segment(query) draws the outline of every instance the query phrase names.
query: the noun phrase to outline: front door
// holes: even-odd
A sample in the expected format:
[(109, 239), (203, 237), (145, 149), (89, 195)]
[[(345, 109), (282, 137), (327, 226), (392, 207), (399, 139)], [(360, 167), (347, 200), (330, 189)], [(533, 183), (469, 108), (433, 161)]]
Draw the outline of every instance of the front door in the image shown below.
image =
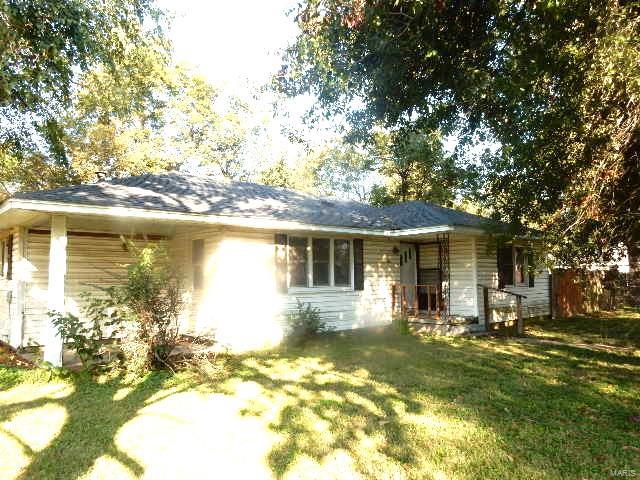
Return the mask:
[(414, 287), (417, 283), (416, 258), (415, 246), (411, 244), (401, 244), (400, 249), (400, 283), (404, 285), (409, 285), (406, 289), (407, 295), (407, 305), (409, 308), (413, 308), (414, 302)]

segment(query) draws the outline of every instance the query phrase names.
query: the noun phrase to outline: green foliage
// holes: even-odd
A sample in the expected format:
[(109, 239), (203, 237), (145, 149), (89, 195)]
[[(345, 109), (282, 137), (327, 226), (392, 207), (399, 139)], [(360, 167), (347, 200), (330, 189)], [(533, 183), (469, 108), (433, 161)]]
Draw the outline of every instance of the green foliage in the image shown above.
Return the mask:
[(127, 340), (130, 348), (123, 346), (125, 355), (138, 370), (144, 370), (144, 366), (152, 368), (165, 368), (169, 366), (168, 359), (178, 340), (179, 330), (179, 317), (183, 303), (182, 296), (182, 274), (170, 258), (165, 247), (157, 244), (139, 248), (129, 241), (128, 246), (135, 258), (135, 262), (128, 266), (126, 283), (121, 286), (114, 287), (111, 292), (111, 302), (129, 322), (130, 327)]
[(320, 314), (320, 310), (309, 303), (306, 304), (297, 299), (297, 311), (290, 313), (287, 317), (287, 328), (286, 337), (289, 344), (300, 345), (319, 334), (330, 330), (326, 323), (322, 321)]
[(393, 320), (393, 324), (399, 334), (406, 335), (410, 334), (410, 330), (409, 326), (408, 317), (405, 315), (398, 315)]
[[(477, 198), (496, 216), (511, 223), (514, 234), (529, 226), (543, 230), (556, 258), (568, 263), (580, 263), (611, 254), (619, 244), (640, 240), (640, 228), (636, 213), (640, 208), (640, 33), (639, 2), (523, 2), (508, 0), (493, 2), (460, 2), (309, 0), (301, 3), (294, 15), (302, 32), (286, 54), (278, 86), (288, 94), (313, 93), (319, 98), (318, 107), (328, 116), (345, 113), (357, 137), (366, 139), (374, 126), (420, 132), (440, 131), (444, 135), (456, 134), (465, 150), (483, 141), (493, 142), (496, 149), (466, 160), (472, 168), (482, 167), (483, 180), (477, 190)], [(383, 196), (395, 197), (389, 187)]]
[(76, 316), (70, 313), (63, 314), (55, 311), (48, 312), (49, 317), (56, 328), (64, 343), (69, 345), (78, 355), (85, 370), (95, 370), (98, 365), (102, 363), (101, 355), (105, 341), (111, 340), (119, 330), (121, 321), (115, 310), (109, 308), (109, 302), (101, 298), (94, 298), (89, 295), (83, 294), (87, 304), (82, 310), (87, 320), (83, 321)]
[[(71, 104), (78, 75), (99, 68), (112, 73), (129, 54), (128, 45), (139, 45), (162, 38), (160, 15), (150, 0), (89, 0), (80, 2), (68, 0), (36, 1), (21, 1), (7, 0), (0, 5), (0, 112), (0, 117), (3, 127), (0, 137), (0, 150), (2, 154), (11, 156), (19, 162), (23, 160), (67, 172), (68, 164), (59, 142), (59, 119)], [(51, 177), (48, 181), (67, 182), (73, 178), (67, 175), (63, 178)], [(38, 154), (41, 143), (49, 143), (48, 151)], [(26, 170), (20, 170), (26, 176)]]

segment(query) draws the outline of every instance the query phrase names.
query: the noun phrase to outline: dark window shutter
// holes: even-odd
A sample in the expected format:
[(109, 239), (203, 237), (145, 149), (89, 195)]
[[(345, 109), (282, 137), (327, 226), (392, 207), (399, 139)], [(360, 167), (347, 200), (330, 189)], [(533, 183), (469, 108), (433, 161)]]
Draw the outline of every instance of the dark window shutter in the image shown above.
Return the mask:
[(6, 278), (9, 280), (13, 279), (12, 278), (13, 262), (13, 235), (9, 235), (8, 237), (7, 244), (7, 271)]
[(363, 239), (353, 239), (354, 261), (354, 289), (358, 291), (364, 290), (364, 271), (363, 248)]
[(283, 293), (287, 293), (287, 258), (286, 254), (287, 242), (287, 234), (275, 234), (275, 253), (276, 287), (278, 292)]
[(498, 247), (497, 254), (498, 282), (498, 288), (502, 289), (507, 285), (512, 285), (514, 280), (513, 277), (514, 273), (513, 272), (513, 250), (511, 245)]
[(535, 277), (536, 269), (534, 251), (530, 250), (528, 253), (528, 259), (527, 263), (528, 267), (528, 287), (535, 287)]

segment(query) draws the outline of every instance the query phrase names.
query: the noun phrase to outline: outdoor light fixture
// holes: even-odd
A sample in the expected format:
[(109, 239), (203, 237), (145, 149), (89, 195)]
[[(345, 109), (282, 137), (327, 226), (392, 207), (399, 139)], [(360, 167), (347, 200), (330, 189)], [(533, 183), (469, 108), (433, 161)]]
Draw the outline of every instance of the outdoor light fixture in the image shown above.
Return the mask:
[(395, 255), (399, 254), (399, 250), (397, 246), (394, 246), (392, 250), (392, 253)]

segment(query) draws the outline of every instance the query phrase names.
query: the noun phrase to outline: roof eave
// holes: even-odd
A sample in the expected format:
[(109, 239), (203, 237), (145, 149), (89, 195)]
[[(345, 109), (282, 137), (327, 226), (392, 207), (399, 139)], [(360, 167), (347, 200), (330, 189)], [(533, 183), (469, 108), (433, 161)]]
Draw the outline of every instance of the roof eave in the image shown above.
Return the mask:
[(0, 205), (0, 216), (12, 209), (33, 211), (54, 214), (107, 216), (145, 220), (172, 221), (187, 224), (198, 224), (219, 225), (270, 230), (293, 231), (299, 230), (359, 235), (363, 236), (400, 238), (413, 236), (452, 232), (467, 234), (481, 234), (485, 232), (480, 228), (446, 225), (405, 229), (386, 229), (362, 227), (350, 227), (323, 225), (258, 217), (238, 217), (218, 215), (177, 212), (163, 210), (139, 208), (74, 204), (73, 203), (10, 198)]

